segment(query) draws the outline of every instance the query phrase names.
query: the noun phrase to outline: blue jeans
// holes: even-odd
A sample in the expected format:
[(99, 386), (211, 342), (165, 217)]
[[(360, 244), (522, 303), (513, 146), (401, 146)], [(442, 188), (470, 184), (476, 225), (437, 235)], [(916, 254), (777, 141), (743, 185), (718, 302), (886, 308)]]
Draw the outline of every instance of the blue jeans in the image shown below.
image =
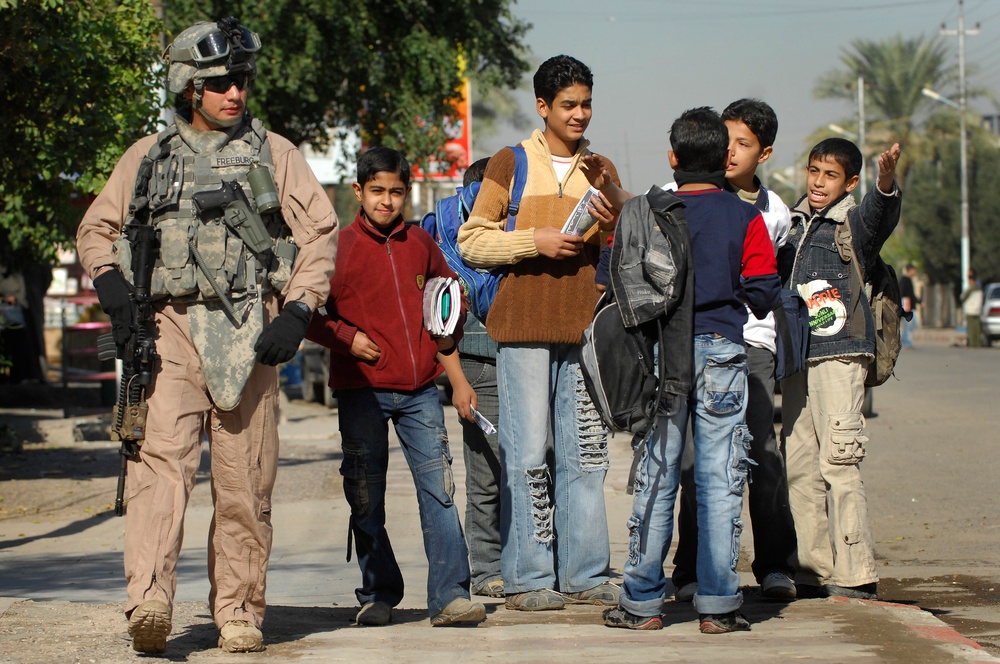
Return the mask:
[[(499, 428), (503, 492), (501, 505), (502, 573), (507, 594), (551, 588), (565, 593), (585, 591), (609, 580), (610, 551), (603, 486), (608, 467), (607, 432), (587, 392), (579, 365), (580, 346), (563, 344), (500, 344), (498, 355), (498, 382), (501, 406)], [(547, 440), (551, 431), (553, 442), (553, 464), (548, 463)]]
[(904, 318), (902, 321), (901, 342), (902, 347), (907, 348), (912, 348), (912, 332), (920, 325), (917, 317), (916, 310), (914, 310), (912, 320), (908, 321)]
[(339, 418), (344, 457), (341, 467), (345, 494), (351, 508), (351, 527), (362, 575), (362, 586), (355, 591), (361, 605), (377, 600), (395, 607), (402, 600), (404, 588), (403, 579), (385, 528), (385, 497), (388, 460), (388, 422), (392, 422), (415, 483), (425, 552), (429, 565), (427, 588), (429, 613), (432, 617), (457, 597), (470, 598), (468, 556), (457, 509), (453, 501), (454, 487), (450, 453), (438, 389), (432, 383), (411, 392), (365, 388), (338, 391)]
[[(500, 527), (501, 475), (498, 433), (486, 435), (477, 424), (462, 418), (467, 502), (465, 528), (471, 567), (471, 583), (474, 590), (501, 578), (501, 546)], [(477, 394), (478, 410), (496, 426), (499, 421), (499, 403), (496, 365), (473, 356), (461, 355), (462, 370)]]
[[(749, 455), (754, 464), (750, 476), (748, 505), (753, 533), (754, 555), (752, 570), (759, 584), (769, 573), (780, 572), (791, 576), (795, 575), (791, 563), (796, 555), (796, 534), (789, 504), (785, 464), (774, 430), (774, 354), (769, 350), (748, 345), (747, 350), (749, 373), (748, 378), (746, 424), (752, 438)], [(694, 480), (693, 445), (688, 437), (682, 462), (679, 510), (677, 521), (678, 545), (673, 561), (675, 567), (671, 576), (674, 587), (679, 588), (689, 582), (696, 581), (697, 549), (697, 502)]]
[(697, 576), (700, 589), (693, 599), (700, 614), (717, 614), (735, 611), (741, 606), (740, 577), (735, 570), (739, 555), (742, 501), (749, 466), (748, 453), (750, 438), (744, 423), (746, 407), (747, 357), (742, 346), (716, 335), (696, 335), (694, 341), (694, 386), (685, 406), (671, 417), (659, 417), (651, 433), (635, 479), (633, 510), (628, 522), (630, 536), (628, 559), (625, 566), (621, 605), (633, 614), (644, 616), (659, 615), (666, 592), (666, 579), (663, 568), (672, 537), (675, 499), (678, 490), (682, 454), (689, 416), (691, 420), (694, 445), (698, 532)]

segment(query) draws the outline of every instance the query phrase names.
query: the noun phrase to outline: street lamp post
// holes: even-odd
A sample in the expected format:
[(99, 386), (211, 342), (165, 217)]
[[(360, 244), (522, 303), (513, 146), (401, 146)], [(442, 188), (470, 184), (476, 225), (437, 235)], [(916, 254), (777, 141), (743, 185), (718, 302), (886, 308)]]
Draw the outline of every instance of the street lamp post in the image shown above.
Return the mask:
[(967, 111), (964, 85), (962, 85), (961, 95), (958, 103), (941, 95), (932, 89), (926, 87), (921, 90), (923, 95), (959, 110), (960, 116), (960, 185), (961, 207), (961, 244), (960, 248), (961, 262), (961, 275), (959, 283), (964, 285), (970, 266), (969, 213), (968, 182), (967, 137)]
[[(960, 128), (961, 134), (960, 147), (961, 169), (961, 191), (962, 195), (961, 208), (961, 265), (962, 273), (958, 284), (965, 285), (970, 265), (969, 222), (969, 215), (967, 159), (967, 117), (967, 106), (965, 56), (965, 38), (970, 35), (974, 36), (979, 34), (979, 25), (971, 29), (965, 27), (964, 0), (958, 0), (958, 30), (948, 30), (942, 25), (941, 34), (949, 36), (957, 36), (959, 40), (959, 89), (960, 97), (958, 107), (960, 114)], [(925, 88), (922, 92), (926, 95), (944, 102), (944, 99), (927, 94), (929, 89)]]

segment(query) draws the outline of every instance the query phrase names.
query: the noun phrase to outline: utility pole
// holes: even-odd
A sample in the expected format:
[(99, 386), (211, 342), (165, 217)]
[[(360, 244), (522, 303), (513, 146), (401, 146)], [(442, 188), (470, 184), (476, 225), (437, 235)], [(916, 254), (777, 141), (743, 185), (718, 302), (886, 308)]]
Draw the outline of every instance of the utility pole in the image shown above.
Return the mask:
[(861, 199), (863, 200), (867, 192), (867, 160), (864, 156), (866, 153), (866, 138), (864, 88), (864, 76), (859, 72), (857, 80), (858, 114), (858, 125), (859, 147), (863, 157), (861, 169), (860, 189)]
[(964, 0), (958, 0), (959, 9), (958, 26), (957, 30), (946, 29), (942, 24), (941, 34), (947, 36), (959, 36), (959, 77), (960, 145), (961, 229), (961, 275), (958, 283), (963, 286), (966, 282), (970, 263), (969, 214), (968, 185), (967, 132), (967, 105), (965, 55), (965, 35), (977, 36), (980, 32), (978, 22), (975, 28), (969, 29), (965, 28)]

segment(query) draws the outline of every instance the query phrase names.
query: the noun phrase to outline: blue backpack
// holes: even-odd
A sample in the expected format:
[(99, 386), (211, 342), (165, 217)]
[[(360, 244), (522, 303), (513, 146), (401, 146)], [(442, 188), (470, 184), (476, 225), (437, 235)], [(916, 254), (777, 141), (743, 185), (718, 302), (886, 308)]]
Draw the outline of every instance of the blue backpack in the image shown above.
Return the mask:
[[(458, 228), (468, 218), (482, 183), (474, 182), (468, 187), (458, 187), (456, 195), (438, 201), (434, 211), (424, 215), (419, 225), (431, 235), (440, 248), (448, 264), (456, 273), (468, 301), (470, 311), (481, 321), (485, 323), (489, 308), (493, 302), (501, 280), (507, 274), (507, 266), (500, 266), (489, 269), (475, 268), (465, 263), (458, 250), (457, 241)], [(508, 217), (506, 228), (508, 232), (514, 229), (517, 214), (527, 178), (527, 158), (523, 146), (512, 146), (515, 157), (515, 168), (511, 198), (508, 207)]]

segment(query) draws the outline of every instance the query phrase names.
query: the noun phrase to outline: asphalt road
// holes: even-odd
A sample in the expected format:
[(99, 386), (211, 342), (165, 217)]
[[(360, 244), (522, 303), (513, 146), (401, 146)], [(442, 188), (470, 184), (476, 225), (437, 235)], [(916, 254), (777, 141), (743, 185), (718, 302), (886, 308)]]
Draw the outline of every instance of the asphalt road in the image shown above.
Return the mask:
[[(868, 452), (863, 468), (881, 568), (880, 595), (888, 601), (921, 606), (995, 655), (1000, 655), (1000, 556), (998, 417), (995, 405), (1000, 383), (1000, 349), (967, 349), (926, 342), (904, 353), (896, 369), (899, 379), (876, 389)], [(62, 657), (66, 647), (41, 637), (30, 645), (38, 661), (114, 661), (128, 648), (115, 633), (124, 632), (119, 608), (125, 594), (120, 564), (123, 520), (110, 516), (117, 462), (116, 445), (102, 440), (98, 417), (62, 417), (62, 410), (9, 410), (9, 399), (0, 406), (0, 440), (26, 437), (23, 453), (0, 453), (0, 597), (29, 597), (42, 604), (16, 604), (0, 622), (12, 625), (8, 643), (26, 644), (33, 620), (42, 620), (39, 629), (70, 625), (77, 640), (85, 624), (95, 633), (79, 658)], [(356, 606), (357, 563), (345, 561), (347, 511), (342, 496), (336, 410), (296, 400), (285, 405), (282, 431), (282, 458), (274, 499), (275, 543), (268, 580), (268, 596), (276, 626), (296, 634), (301, 622), (332, 620), (348, 624)], [(178, 616), (194, 625), (175, 637), (198, 651), (214, 646), (203, 606), (209, 589), (205, 578), (204, 539), (210, 508), (206, 452), (189, 510), (185, 548), (179, 561)], [(426, 620), (423, 587), (426, 580), (412, 485), (398, 449), (392, 449), (388, 506), (397, 526), (389, 526), (409, 587), (400, 620)], [(605, 490), (612, 536), (612, 572), (619, 575), (626, 545), (628, 439), (620, 435), (612, 439), (612, 467)], [(446, 408), (458, 485), (463, 487), (460, 432), (453, 409)], [(754, 602), (751, 587), (748, 606), (755, 623), (772, 615), (771, 608)], [(559, 625), (594, 622), (595, 615), (548, 617)], [(741, 571), (749, 571), (750, 528), (744, 531)], [(812, 600), (790, 606), (788, 617), (817, 610)], [(811, 644), (823, 628), (818, 621), (802, 637)], [(890, 636), (864, 636), (885, 651)], [(493, 613), (488, 624), (503, 625), (505, 612)], [(328, 607), (325, 613), (304, 613), (296, 607)], [(858, 617), (856, 633), (866, 634), (867, 618)], [(914, 661), (903, 648), (898, 658), (881, 661)], [(57, 622), (44, 624), (46, 613), (59, 617)], [(464, 511), (464, 491), (455, 496)], [(778, 629), (763, 621), (760, 630)], [(592, 638), (608, 639), (600, 629)]]

